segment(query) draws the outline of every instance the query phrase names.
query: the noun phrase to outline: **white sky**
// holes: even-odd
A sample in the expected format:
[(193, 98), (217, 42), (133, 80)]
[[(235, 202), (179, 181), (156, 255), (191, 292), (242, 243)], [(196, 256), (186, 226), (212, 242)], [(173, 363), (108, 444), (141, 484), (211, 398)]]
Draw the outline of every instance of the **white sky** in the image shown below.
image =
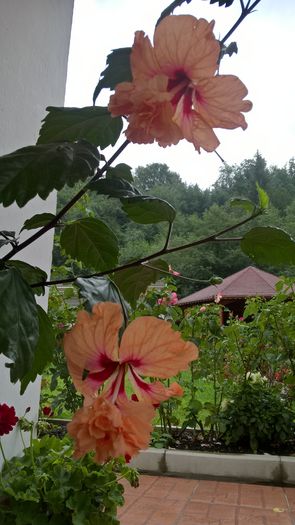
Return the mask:
[[(245, 114), (248, 125), (247, 130), (215, 130), (220, 142), (218, 151), (229, 164), (238, 163), (247, 158), (251, 158), (258, 149), (270, 164), (282, 166), (295, 154), (295, 89), (294, 52), (295, 0), (261, 0), (256, 12), (248, 16), (227, 43), (237, 41), (239, 52), (231, 58), (227, 57), (222, 61), (220, 73), (236, 74), (247, 86), (249, 93), (248, 97), (253, 103), (252, 111)], [(142, 30), (152, 38), (155, 23), (159, 15), (172, 0), (75, 0), (75, 4), (69, 62), (66, 98), (66, 106), (86, 107), (92, 104), (92, 95), (101, 71), (105, 68), (106, 56), (112, 49), (131, 46), (135, 30)], [(192, 144), (182, 141), (176, 146), (162, 148), (157, 145), (142, 145), (130, 144), (117, 161), (124, 162), (135, 168), (140, 165), (157, 162), (165, 163), (188, 183), (197, 184), (202, 188), (208, 187), (217, 179), (221, 163), (215, 153), (196, 152)], [(217, 38), (224, 36), (240, 13), (240, 2), (236, 0), (232, 6), (227, 8), (210, 5), (208, 0), (192, 0), (190, 4), (185, 4), (175, 10), (174, 14), (186, 13), (216, 21), (214, 33)], [(110, 92), (104, 89), (97, 101), (96, 105), (107, 105)], [(113, 152), (108, 149), (103, 152), (107, 157)]]

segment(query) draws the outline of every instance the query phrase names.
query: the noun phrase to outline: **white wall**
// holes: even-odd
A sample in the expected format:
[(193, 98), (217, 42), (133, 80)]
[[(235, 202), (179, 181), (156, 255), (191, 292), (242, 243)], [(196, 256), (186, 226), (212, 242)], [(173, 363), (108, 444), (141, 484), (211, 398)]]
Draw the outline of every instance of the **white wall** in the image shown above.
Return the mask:
[[(46, 115), (45, 108), (49, 105), (62, 106), (64, 101), (67, 65), (74, 0), (0, 0), (0, 156), (19, 148), (36, 142), (41, 120)], [(27, 417), (37, 419), (40, 391), (40, 379), (30, 386), (23, 396), (19, 396), (19, 384), (11, 385), (8, 371), (3, 364), (9, 360), (0, 355), (0, 402), (15, 406), (18, 417), (23, 415), (26, 407), (32, 407)], [(21, 209), (14, 205), (8, 208), (0, 207), (0, 229), (19, 230), (25, 220), (36, 213), (55, 212), (56, 196), (53, 192), (46, 201), (36, 198)], [(50, 273), (53, 232), (50, 232), (43, 238), (21, 252), (17, 257), (39, 267)], [(8, 457), (19, 452), (21, 446), (18, 435), (15, 431), (2, 439), (3, 446)], [(38, 301), (42, 307), (47, 308), (47, 294)], [(22, 233), (22, 241), (26, 238)]]

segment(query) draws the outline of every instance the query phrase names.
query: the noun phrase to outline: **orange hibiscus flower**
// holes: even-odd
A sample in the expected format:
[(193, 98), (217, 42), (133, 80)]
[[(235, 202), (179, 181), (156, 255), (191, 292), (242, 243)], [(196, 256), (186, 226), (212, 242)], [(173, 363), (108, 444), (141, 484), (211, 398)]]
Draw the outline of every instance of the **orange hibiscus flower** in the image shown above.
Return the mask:
[[(118, 343), (119, 333), (123, 320), (120, 305), (106, 302), (93, 305), (92, 316), (85, 311), (78, 313), (77, 322), (64, 339), (64, 348), (69, 370), (76, 388), (85, 396), (84, 407), (75, 414), (73, 420), (68, 426), (69, 432), (76, 440), (76, 455), (79, 456), (90, 450), (96, 450), (96, 459), (100, 461), (111, 456), (126, 455), (130, 457), (148, 445), (155, 405), (171, 396), (182, 395), (182, 388), (176, 382), (167, 388), (159, 381), (147, 382), (140, 376), (150, 376), (160, 378), (168, 378), (187, 368), (189, 362), (197, 358), (197, 347), (193, 344), (182, 340), (180, 334), (174, 331), (168, 322), (151, 317), (142, 317), (132, 321), (122, 335), (120, 347)], [(125, 388), (126, 375), (135, 393), (129, 400)]]
[(155, 30), (153, 47), (148, 37), (141, 31), (136, 32), (131, 55), (131, 66), (133, 81), (120, 83), (116, 87), (115, 94), (110, 97), (109, 110), (113, 116), (127, 115), (129, 124), (125, 134), (132, 143), (150, 143), (157, 141), (163, 147), (177, 143), (184, 138), (194, 144), (196, 151), (201, 149), (211, 152), (220, 144), (212, 128), (233, 129), (239, 127), (246, 129), (247, 125), (242, 113), (250, 110), (252, 106), (251, 101), (243, 100), (247, 93), (247, 89), (237, 77), (230, 75), (216, 75), (220, 50), (219, 42), (215, 38), (213, 32), (214, 22), (209, 23), (203, 19), (197, 19), (190, 15), (170, 15), (163, 20)]
[(150, 434), (152, 430), (151, 420), (154, 416), (154, 409), (150, 403), (131, 401), (133, 400), (119, 400), (115, 405), (102, 395), (93, 400), (92, 405), (86, 405), (77, 411), (67, 428), (69, 433), (75, 440), (76, 445), (74, 453), (75, 457), (80, 457), (90, 451), (95, 451), (95, 460), (98, 462), (103, 462), (108, 460), (113, 457), (125, 456), (126, 458), (130, 458), (139, 452), (140, 449), (147, 448), (150, 440)]

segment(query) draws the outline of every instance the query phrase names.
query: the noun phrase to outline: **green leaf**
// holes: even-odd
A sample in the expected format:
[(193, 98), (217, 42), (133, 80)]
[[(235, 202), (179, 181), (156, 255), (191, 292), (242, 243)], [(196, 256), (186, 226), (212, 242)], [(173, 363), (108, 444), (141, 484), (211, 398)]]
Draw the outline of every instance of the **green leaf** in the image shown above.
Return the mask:
[(133, 182), (132, 172), (132, 168), (128, 165), (124, 163), (120, 163), (113, 167), (108, 168), (106, 173), (107, 177), (110, 176), (114, 177), (115, 176), (125, 180), (129, 182)]
[(253, 213), (255, 209), (255, 205), (251, 200), (244, 198), (234, 198), (230, 200), (230, 205), (233, 207), (239, 207), (244, 209), (245, 211), (250, 213), (251, 214)]
[(291, 374), (290, 374), (286, 376), (284, 380), (284, 383), (288, 385), (295, 385), (295, 375)]
[[(39, 268), (31, 265), (25, 262), (17, 260), (10, 260), (5, 263), (6, 266), (16, 268), (20, 272), (23, 279), (30, 285), (44, 281), (44, 283), (47, 279), (47, 275), (46, 272)], [(33, 288), (33, 292), (37, 295), (44, 295), (44, 287), (41, 286), (37, 288)]]
[(41, 214), (37, 214), (26, 220), (20, 232), (24, 230), (28, 230), (35, 229), (42, 227), (47, 224), (53, 219), (55, 218), (55, 215), (51, 213), (43, 213)]
[(46, 109), (49, 113), (43, 121), (38, 141), (38, 144), (42, 144), (60, 141), (68, 141), (85, 140), (94, 145), (103, 149), (110, 145), (114, 146), (118, 139), (121, 133), (123, 125), (122, 118), (120, 117), (113, 118), (106, 107), (97, 107), (93, 106), (81, 108), (50, 107)]
[(0, 239), (0, 248), (5, 245), (9, 244), (11, 242), (10, 240)]
[(13, 383), (22, 378), (30, 369), (34, 358), (34, 354), (39, 335), (39, 326), (36, 302), (32, 291), (29, 285), (25, 282), (16, 268), (10, 268), (0, 272), (0, 352), (13, 361), (13, 363), (8, 365), (10, 369), (10, 378)]
[(85, 218), (71, 223), (64, 228), (60, 237), (60, 244), (67, 254), (80, 261), (88, 267), (91, 267), (97, 270), (106, 270), (116, 266), (118, 259), (118, 244), (116, 236), (111, 229), (100, 220), (92, 218)]
[(94, 191), (99, 194), (107, 195), (110, 197), (122, 198), (123, 197), (131, 197), (138, 196), (139, 193), (137, 189), (126, 180), (110, 174), (107, 178), (97, 180), (93, 182), (88, 186), (90, 190)]
[(175, 209), (167, 202), (161, 199), (147, 196), (138, 196), (134, 197), (121, 199), (123, 209), (130, 219), (141, 224), (148, 224), (157, 223), (163, 221), (173, 222), (176, 214)]
[(94, 277), (90, 278), (77, 278), (76, 283), (79, 288), (80, 294), (86, 301), (85, 306), (88, 311), (92, 311), (93, 305), (99, 302), (106, 302), (108, 301), (119, 304), (123, 310), (125, 319), (128, 319), (128, 306), (124, 299), (120, 293), (117, 287), (113, 281), (107, 278), (101, 277)]
[(126, 48), (119, 48), (112, 51), (107, 57), (107, 65), (106, 69), (102, 72), (98, 83), (94, 91), (93, 98), (93, 102), (94, 104), (100, 92), (103, 88), (107, 88), (114, 89), (117, 84), (121, 82), (127, 81), (132, 81), (132, 75), (130, 63), (131, 46)]
[(260, 264), (283, 265), (295, 265), (295, 243), (288, 233), (278, 228), (272, 227), (256, 227), (246, 233), (241, 242), (241, 248), (244, 253)]
[(48, 363), (52, 360), (53, 354), (55, 347), (55, 335), (49, 318), (45, 311), (38, 305), (37, 306), (39, 327), (39, 337), (37, 345), (35, 350), (34, 357), (30, 371), (24, 376), (21, 382), (21, 389), (20, 393), (23, 394), (27, 387), (29, 383), (34, 381), (36, 379), (37, 375), (42, 373)]
[(117, 285), (119, 289), (127, 301), (134, 307), (138, 298), (147, 288), (150, 284), (154, 283), (163, 276), (160, 270), (168, 271), (168, 266), (166, 262), (160, 259), (150, 262), (150, 264), (157, 269), (150, 268), (144, 265), (137, 266), (118, 272), (113, 275), (113, 280)]
[(94, 146), (84, 141), (73, 143), (65, 142), (43, 145), (29, 146), (18, 150), (0, 158), (0, 201), (5, 207), (15, 202), (21, 207), (38, 194), (43, 200), (47, 198), (50, 192), (54, 189), (60, 190), (65, 185), (72, 186), (81, 180), (85, 180), (93, 175), (99, 163), (99, 154)]
[(261, 210), (265, 210), (268, 209), (269, 205), (269, 198), (266, 192), (261, 188), (257, 182), (256, 181), (256, 186), (258, 194), (259, 201), (259, 205)]

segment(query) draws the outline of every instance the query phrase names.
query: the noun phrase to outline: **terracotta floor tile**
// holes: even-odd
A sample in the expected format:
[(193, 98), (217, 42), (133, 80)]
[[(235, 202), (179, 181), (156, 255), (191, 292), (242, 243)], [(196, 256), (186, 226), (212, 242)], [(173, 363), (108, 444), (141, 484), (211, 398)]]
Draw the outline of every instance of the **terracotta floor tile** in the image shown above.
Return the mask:
[(151, 516), (155, 511), (161, 509), (162, 503), (160, 499), (156, 498), (141, 496), (143, 497), (138, 498), (134, 503), (128, 506), (125, 512), (120, 515), (120, 525), (133, 525), (133, 521), (137, 525), (144, 525)]
[(122, 482), (125, 488), (125, 506), (118, 511), (118, 516), (121, 521), (121, 525), (295, 525), (295, 488), (284, 488), (268, 486), (175, 478), (166, 476), (140, 476), (140, 487), (136, 489), (130, 487), (127, 482)]
[(161, 499), (166, 498), (175, 486), (178, 480), (177, 478), (163, 477), (159, 477), (152, 485), (152, 486), (145, 491), (145, 495)]
[(182, 514), (182, 510), (185, 504), (184, 501), (178, 500), (166, 500), (162, 502), (162, 507), (154, 512), (148, 520), (146, 525), (175, 525)]
[(290, 508), (294, 511), (295, 511), (295, 488), (291, 488), (288, 487), (284, 488), (285, 496), (286, 494), (288, 504)]
[(233, 505), (238, 503), (240, 488), (239, 484), (235, 483), (231, 483), (219, 482), (217, 485), (215, 494), (214, 499), (214, 503), (224, 503)]
[(222, 519), (223, 520), (231, 520), (232, 524), (236, 523), (235, 522), (236, 513), (237, 509), (237, 506), (226, 505), (218, 504), (211, 504), (209, 507), (209, 515), (208, 513), (209, 520), (215, 520), (217, 521)]
[(241, 507), (238, 510), (238, 517), (237, 521), (238, 525), (292, 525), (289, 513), (286, 509), (282, 512), (276, 512), (272, 510), (260, 508), (261, 509), (248, 507), (249, 508)]
[(209, 509), (209, 504), (204, 502), (190, 501), (189, 500), (183, 510), (183, 514), (184, 516), (189, 515), (194, 515), (196, 519), (200, 518), (204, 519), (208, 517)]
[(285, 510), (288, 506), (286, 495), (283, 488), (277, 487), (268, 486), (250, 485), (244, 484), (240, 486), (240, 499), (239, 501), (241, 506), (248, 506), (255, 507), (272, 509), (275, 507), (284, 508)]
[(217, 482), (213, 481), (211, 481), (201, 480), (196, 488), (193, 495), (191, 499), (194, 500), (206, 502), (212, 502), (214, 499), (217, 488)]
[(193, 497), (200, 484), (200, 481), (196, 480), (184, 479), (179, 478), (181, 479), (177, 479), (177, 481), (173, 487), (172, 488), (167, 497), (168, 499), (185, 500), (186, 500)]

